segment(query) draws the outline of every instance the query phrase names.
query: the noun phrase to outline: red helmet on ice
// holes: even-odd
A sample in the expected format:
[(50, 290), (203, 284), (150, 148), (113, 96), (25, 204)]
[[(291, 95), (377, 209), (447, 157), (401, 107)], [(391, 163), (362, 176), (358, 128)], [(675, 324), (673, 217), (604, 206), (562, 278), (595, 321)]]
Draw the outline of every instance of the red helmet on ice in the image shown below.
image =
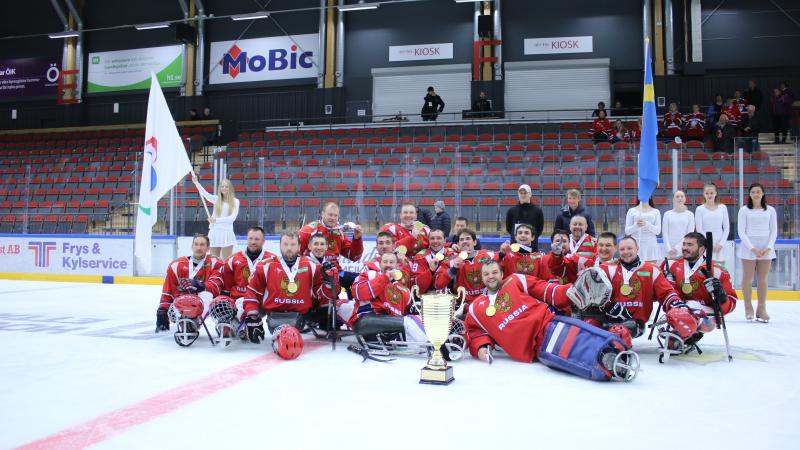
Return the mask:
[(185, 318), (194, 319), (199, 317), (202, 315), (204, 307), (202, 299), (197, 294), (183, 294), (175, 298), (172, 306), (178, 314), (178, 318)]
[(694, 335), (698, 328), (699, 321), (695, 315), (687, 308), (674, 308), (667, 312), (667, 323), (673, 328), (674, 332), (680, 336), (684, 340)]
[(299, 331), (294, 326), (284, 325), (275, 330), (272, 345), (273, 343), (273, 349), (277, 355), (283, 359), (289, 360), (297, 358), (301, 354), (303, 347), (303, 339)]

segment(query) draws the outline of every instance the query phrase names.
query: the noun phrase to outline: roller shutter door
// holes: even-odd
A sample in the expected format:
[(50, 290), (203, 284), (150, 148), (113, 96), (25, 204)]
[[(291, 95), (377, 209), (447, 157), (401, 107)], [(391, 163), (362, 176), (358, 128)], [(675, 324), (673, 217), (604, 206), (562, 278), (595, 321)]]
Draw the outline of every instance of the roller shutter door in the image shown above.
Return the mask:
[(411, 121), (421, 121), (420, 113), (428, 85), (433, 87), (445, 103), (444, 113), (438, 117), (440, 121), (461, 120), (461, 111), (470, 107), (470, 85), (471, 79), (470, 66), (466, 64), (402, 67), (392, 68), (373, 68), (373, 121), (380, 121), (386, 116), (393, 116), (400, 113)]

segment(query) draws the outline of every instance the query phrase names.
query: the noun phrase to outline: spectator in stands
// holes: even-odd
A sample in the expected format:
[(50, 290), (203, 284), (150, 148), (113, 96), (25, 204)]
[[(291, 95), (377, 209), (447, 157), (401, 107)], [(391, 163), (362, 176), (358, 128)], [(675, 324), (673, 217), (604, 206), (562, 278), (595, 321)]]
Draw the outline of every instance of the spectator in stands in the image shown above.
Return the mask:
[(432, 217), (430, 211), (423, 209), (416, 205), (415, 207), (417, 213), (418, 221), (429, 227), (432, 221)]
[(752, 281), (755, 273), (757, 279), (757, 290), (758, 304), (755, 316), (757, 320), (766, 323), (770, 318), (766, 310), (766, 298), (768, 283), (768, 277), (772, 260), (776, 258), (775, 245), (778, 233), (777, 216), (775, 209), (767, 204), (763, 186), (759, 183), (754, 183), (749, 186), (747, 202), (739, 211), (737, 228), (741, 243), (737, 251), (737, 255), (741, 260), (743, 272), (742, 277), (742, 286), (745, 314), (748, 321), (753, 319), (753, 308), (751, 303), (752, 293)]
[(622, 121), (623, 120), (617, 119), (614, 123), (611, 134), (609, 140), (612, 143), (620, 142), (624, 141), (627, 142), (629, 137), (629, 132)]
[(620, 100), (616, 100), (614, 106), (611, 111), (611, 116), (620, 116), (627, 115), (627, 110), (623, 106), (622, 102)]
[(663, 130), (664, 136), (670, 139), (674, 139), (674, 138), (682, 135), (684, 120), (682, 115), (678, 110), (678, 106), (676, 102), (671, 102), (669, 105), (669, 110), (664, 114), (663, 121)]
[(625, 234), (633, 237), (637, 242), (639, 246), (639, 256), (641, 260), (657, 264), (661, 258), (661, 252), (657, 241), (657, 237), (661, 232), (661, 214), (659, 210), (655, 208), (652, 197), (644, 204), (637, 200), (636, 206), (629, 209), (626, 214)]
[(206, 107), (203, 109), (202, 120), (213, 120), (214, 118), (209, 107)]
[(683, 237), (690, 232), (695, 231), (695, 225), (694, 214), (685, 206), (686, 198), (685, 193), (678, 189), (673, 195), (673, 208), (664, 214), (662, 222), (662, 237), (665, 256), (679, 258), (682, 253), (682, 247)]
[(482, 90), (479, 94), (479, 98), (473, 102), (472, 109), (475, 112), (487, 112), (492, 110), (491, 101), (486, 97), (486, 93)]
[(761, 111), (763, 102), (763, 94), (758, 88), (755, 80), (748, 80), (748, 90), (744, 94), (746, 100), (748, 105), (754, 105), (757, 111)]
[(596, 236), (595, 231), (595, 227), (592, 219), (592, 215), (587, 211), (581, 203), (581, 192), (577, 189), (569, 189), (566, 194), (566, 203), (562, 208), (559, 214), (555, 219), (554, 229), (559, 230), (564, 230), (569, 229), (569, 225), (573, 216), (580, 215), (586, 218), (587, 224), (586, 232), (592, 236)]
[(190, 110), (189, 115), (189, 120), (192, 121), (200, 120), (200, 118), (198, 115), (197, 110), (193, 108), (193, 109)]
[(720, 115), (722, 114), (722, 110), (724, 105), (724, 101), (721, 94), (717, 94), (713, 103), (709, 107), (707, 113), (707, 119), (711, 124), (711, 130), (713, 131), (715, 127), (719, 120)]
[(449, 235), (451, 227), (451, 219), (449, 215), (445, 210), (445, 203), (440, 200), (434, 203), (434, 210), (435, 214), (431, 221), (430, 226), (431, 230), (442, 230), (445, 236)]
[(427, 93), (424, 99), (424, 104), (421, 111), (423, 121), (436, 121), (439, 113), (443, 111), (445, 104), (441, 97), (437, 94), (432, 86), (427, 88)]
[(736, 127), (731, 124), (726, 114), (721, 114), (718, 122), (715, 128), (714, 137), (714, 152), (723, 152), (732, 154), (734, 150), (733, 142), (736, 135)]
[(209, 227), (210, 253), (223, 259), (227, 259), (231, 255), (236, 244), (236, 238), (234, 232), (234, 223), (238, 215), (240, 203), (235, 194), (235, 188), (227, 178), (221, 180), (217, 188), (218, 195), (210, 194), (205, 189), (193, 173), (192, 180), (201, 196), (203, 201), (207, 201), (213, 204), (213, 213), (208, 217)]
[(773, 97), (771, 101), (772, 124), (774, 136), (774, 143), (786, 143), (788, 137), (791, 109), (794, 98), (792, 93), (787, 87), (785, 82), (781, 82), (778, 88), (773, 89)]
[(686, 140), (703, 140), (705, 135), (706, 119), (706, 115), (700, 112), (700, 104), (692, 104), (692, 112), (685, 117), (686, 123), (684, 138)]
[(604, 102), (600, 101), (597, 105), (597, 109), (595, 109), (592, 113), (591, 117), (599, 117), (601, 111), (605, 114), (607, 114), (606, 110), (606, 106)]
[(746, 109), (747, 104), (746, 100), (743, 98), (741, 90), (736, 89), (734, 93), (733, 99), (733, 103), (738, 106), (739, 111), (741, 116), (746, 113), (745, 107)]
[(733, 97), (729, 97), (726, 102), (722, 109), (722, 114), (727, 116), (729, 124), (733, 126), (734, 128), (738, 127), (739, 122), (741, 117), (741, 113), (738, 105)]
[(521, 184), (518, 190), (518, 204), (512, 207), (507, 211), (506, 218), (506, 230), (510, 236), (512, 242), (515, 242), (516, 229), (518, 224), (527, 224), (533, 226), (534, 230), (534, 234), (532, 244), (533, 251), (538, 251), (538, 238), (543, 231), (544, 221), (542, 210), (531, 202), (532, 192), (531, 187), (526, 184)]
[(612, 132), (612, 126), (609, 120), (607, 119), (605, 110), (600, 110), (597, 118), (593, 122), (591, 129), (592, 136), (595, 143), (603, 142), (608, 141), (610, 136)]
[[(451, 247), (452, 248), (457, 249), (460, 234), (463, 230), (468, 228), (468, 219), (462, 216), (460, 216), (455, 219), (453, 233), (447, 240)], [(481, 250), (479, 241), (474, 248), (476, 250)]]
[(756, 112), (756, 106), (752, 105), (746, 105), (746, 113), (742, 118), (740, 124), (741, 133), (744, 140), (744, 150), (749, 153), (754, 151), (758, 151), (759, 118)]
[(695, 225), (696, 231), (704, 235), (707, 232), (712, 232), (713, 238), (713, 259), (725, 263), (725, 257), (724, 250), (727, 245), (730, 225), (727, 207), (720, 202), (717, 188), (714, 183), (707, 183), (704, 187), (703, 198), (704, 196), (704, 203), (696, 208), (695, 213)]
[(640, 141), (642, 125), (642, 120), (639, 116), (634, 127), (628, 128), (626, 138), (626, 142), (631, 143)]

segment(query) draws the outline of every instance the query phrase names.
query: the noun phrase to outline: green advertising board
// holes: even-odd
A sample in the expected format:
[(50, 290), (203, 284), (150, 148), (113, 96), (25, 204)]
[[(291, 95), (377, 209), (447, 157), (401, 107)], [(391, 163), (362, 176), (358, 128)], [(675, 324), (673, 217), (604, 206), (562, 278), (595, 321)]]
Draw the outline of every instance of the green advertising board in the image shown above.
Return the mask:
[(183, 54), (181, 45), (93, 53), (89, 53), (88, 76), (88, 93), (94, 93), (150, 89), (150, 73), (154, 71), (162, 88), (180, 87), (183, 79)]

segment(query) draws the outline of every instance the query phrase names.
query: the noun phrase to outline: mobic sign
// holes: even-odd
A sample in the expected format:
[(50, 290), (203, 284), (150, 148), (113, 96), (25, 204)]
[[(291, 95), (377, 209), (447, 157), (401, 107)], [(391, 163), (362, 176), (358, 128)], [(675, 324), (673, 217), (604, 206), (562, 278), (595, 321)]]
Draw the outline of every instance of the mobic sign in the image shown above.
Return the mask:
[(211, 43), (211, 56), (209, 64), (210, 84), (232, 83), (303, 78), (317, 78), (316, 60), (318, 52), (318, 34), (313, 34), (215, 42)]
[(399, 61), (422, 60), (453, 59), (453, 43), (440, 43), (436, 44), (429, 44), (398, 46), (389, 46), (389, 62)]
[(531, 38), (524, 40), (524, 54), (528, 55), (547, 54), (582, 53), (589, 53), (593, 52), (593, 36), (579, 36), (576, 37)]

